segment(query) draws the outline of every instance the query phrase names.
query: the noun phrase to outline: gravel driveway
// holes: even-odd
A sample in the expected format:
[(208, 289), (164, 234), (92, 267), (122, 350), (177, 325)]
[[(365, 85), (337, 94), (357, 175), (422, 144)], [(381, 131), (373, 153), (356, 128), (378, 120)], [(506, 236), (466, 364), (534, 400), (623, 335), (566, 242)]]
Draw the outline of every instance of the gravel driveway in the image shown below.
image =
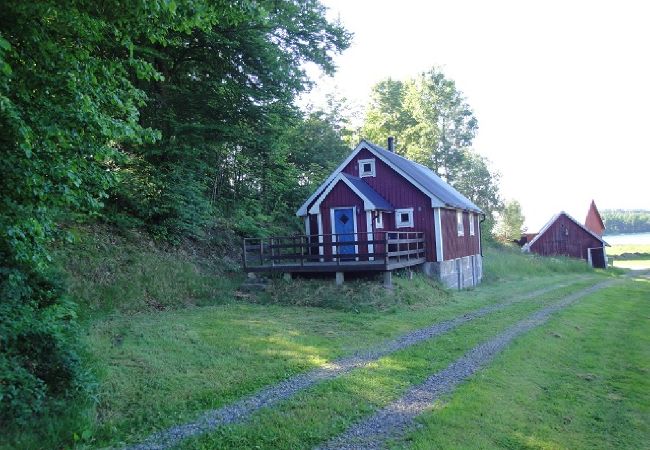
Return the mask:
[(339, 449), (382, 449), (387, 440), (401, 437), (413, 423), (414, 418), (432, 407), (434, 403), (441, 395), (451, 392), (456, 386), (486, 365), (516, 337), (546, 322), (552, 314), (568, 306), (583, 297), (610, 285), (614, 281), (606, 281), (568, 296), (556, 303), (541, 309), (514, 325), (495, 337), (475, 347), (441, 371), (428, 378), (425, 382), (410, 389), (405, 395), (367, 419), (351, 427), (345, 432), (319, 448), (320, 450)]
[(394, 339), (388, 340), (369, 350), (336, 360), (320, 368), (290, 378), (280, 383), (268, 387), (235, 403), (205, 413), (195, 421), (173, 427), (154, 434), (141, 443), (126, 448), (132, 450), (157, 450), (169, 448), (187, 438), (208, 432), (220, 426), (242, 422), (259, 409), (271, 406), (287, 398), (320, 382), (334, 378), (371, 363), (384, 356), (446, 333), (468, 322), (506, 308), (512, 304), (531, 299), (570, 285), (564, 284), (537, 290), (497, 304), (487, 306), (439, 323), (407, 333)]

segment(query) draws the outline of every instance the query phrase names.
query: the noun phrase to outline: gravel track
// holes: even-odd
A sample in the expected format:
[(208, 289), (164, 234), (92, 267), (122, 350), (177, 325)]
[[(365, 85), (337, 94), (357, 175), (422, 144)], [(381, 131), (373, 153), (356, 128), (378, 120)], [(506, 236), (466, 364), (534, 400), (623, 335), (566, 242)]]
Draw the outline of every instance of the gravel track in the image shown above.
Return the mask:
[(610, 285), (615, 281), (606, 281), (568, 296), (556, 303), (538, 310), (527, 318), (517, 323), (492, 339), (475, 347), (441, 371), (431, 376), (421, 384), (410, 389), (400, 398), (367, 419), (353, 426), (318, 449), (322, 450), (337, 449), (382, 449), (387, 440), (401, 437), (413, 422), (414, 418), (432, 407), (434, 403), (441, 395), (451, 392), (458, 384), (474, 374), (488, 363), (515, 338), (546, 322), (552, 314), (586, 296)]
[(334, 378), (371, 363), (384, 356), (448, 332), (472, 320), (506, 308), (512, 304), (531, 299), (574, 284), (570, 283), (541, 289), (519, 296), (505, 302), (487, 306), (464, 314), (455, 318), (407, 333), (392, 340), (388, 340), (369, 350), (356, 353), (348, 357), (341, 358), (309, 372), (294, 376), (280, 383), (267, 387), (256, 393), (232, 404), (205, 413), (195, 421), (180, 425), (155, 433), (141, 443), (126, 448), (130, 450), (160, 450), (174, 446), (184, 439), (211, 431), (217, 427), (236, 423), (246, 420), (253, 412), (265, 407), (269, 407), (302, 391), (320, 382)]

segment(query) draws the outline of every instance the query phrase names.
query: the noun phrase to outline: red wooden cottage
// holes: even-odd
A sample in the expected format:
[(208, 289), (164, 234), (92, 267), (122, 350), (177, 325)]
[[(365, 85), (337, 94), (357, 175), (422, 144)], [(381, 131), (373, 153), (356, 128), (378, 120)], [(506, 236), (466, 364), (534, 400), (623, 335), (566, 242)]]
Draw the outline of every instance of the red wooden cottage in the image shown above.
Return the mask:
[(390, 250), (390, 242), (401, 242), (393, 247), (393, 258), (403, 256), (416, 235), (422, 237), (422, 250), (415, 261), (427, 274), (438, 277), (445, 286), (460, 288), (476, 285), (482, 278), (480, 223), (483, 213), (477, 206), (445, 182), (428, 168), (394, 153), (393, 140), (389, 137), (387, 149), (363, 140), (326, 180), (320, 185), (298, 210), (296, 214), (304, 219), (306, 235), (313, 241), (317, 241), (318, 256), (321, 262), (331, 261), (335, 257), (338, 264), (347, 260), (373, 260)]
[(553, 217), (532, 240), (522, 247), (522, 251), (534, 253), (545, 256), (565, 256), (586, 260), (591, 266), (599, 268), (607, 268), (607, 259), (605, 247), (609, 245), (601, 237), (566, 213), (562, 212)]

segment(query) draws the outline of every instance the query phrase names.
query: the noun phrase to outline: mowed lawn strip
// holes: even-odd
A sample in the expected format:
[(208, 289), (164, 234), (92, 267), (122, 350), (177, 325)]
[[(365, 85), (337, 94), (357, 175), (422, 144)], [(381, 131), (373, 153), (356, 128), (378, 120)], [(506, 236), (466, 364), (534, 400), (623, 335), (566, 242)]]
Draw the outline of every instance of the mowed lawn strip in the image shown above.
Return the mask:
[(461, 386), (419, 421), (423, 426), (409, 435), (406, 441), (395, 443), (394, 448), (412, 447), (419, 449), (441, 448), (470, 449), (534, 448), (549, 449), (604, 448), (629, 449), (647, 448), (650, 441), (650, 280), (635, 279), (627, 281), (589, 296), (558, 314), (545, 325), (518, 339), (486, 369)]
[(499, 333), (513, 323), (529, 315), (534, 311), (585, 287), (593, 285), (593, 281), (579, 283), (529, 301), (516, 304), (506, 309), (468, 323), (444, 335), (382, 358), (366, 367), (329, 381), (324, 382), (280, 403), (275, 408), (259, 410), (247, 423), (222, 427), (205, 435), (185, 441), (178, 448), (306, 448), (317, 445), (340, 433), (353, 424), (394, 400), (412, 385), (421, 382), (433, 373), (443, 368), (479, 343)]
[(539, 278), (523, 283), (508, 282), (432, 299), (430, 304), (407, 306), (392, 313), (381, 312), (356, 314), (318, 308), (242, 305), (237, 304), (107, 318), (92, 327), (87, 337), (88, 345), (93, 349), (102, 382), (97, 410), (97, 427), (92, 440), (99, 445), (116, 445), (122, 442), (136, 442), (155, 431), (192, 420), (206, 410), (217, 408), (293, 375), (322, 365), (346, 354), (365, 349), (384, 340), (420, 327), (442, 320), (537, 289), (572, 282), (576, 275)]

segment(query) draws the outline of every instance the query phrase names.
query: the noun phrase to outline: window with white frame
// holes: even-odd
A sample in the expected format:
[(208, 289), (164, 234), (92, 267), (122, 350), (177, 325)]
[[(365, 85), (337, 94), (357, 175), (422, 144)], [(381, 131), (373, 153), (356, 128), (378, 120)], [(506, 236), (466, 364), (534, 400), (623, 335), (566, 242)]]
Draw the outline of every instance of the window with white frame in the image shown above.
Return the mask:
[(405, 209), (399, 209), (395, 210), (396, 222), (396, 228), (414, 227), (413, 216), (413, 208), (409, 208)]
[(470, 236), (474, 236), (475, 234), (475, 215), (472, 213), (470, 213), (469, 216), (469, 230)]
[(457, 232), (458, 236), (464, 236), (464, 229), (463, 216), (463, 212), (459, 210), (458, 212), (457, 210)]
[(376, 177), (375, 164), (375, 159), (363, 159), (358, 161), (359, 167), (359, 177), (363, 178), (364, 177)]
[(384, 228), (383, 221), (383, 213), (380, 211), (378, 211), (375, 220), (375, 227), (376, 229), (380, 229)]

